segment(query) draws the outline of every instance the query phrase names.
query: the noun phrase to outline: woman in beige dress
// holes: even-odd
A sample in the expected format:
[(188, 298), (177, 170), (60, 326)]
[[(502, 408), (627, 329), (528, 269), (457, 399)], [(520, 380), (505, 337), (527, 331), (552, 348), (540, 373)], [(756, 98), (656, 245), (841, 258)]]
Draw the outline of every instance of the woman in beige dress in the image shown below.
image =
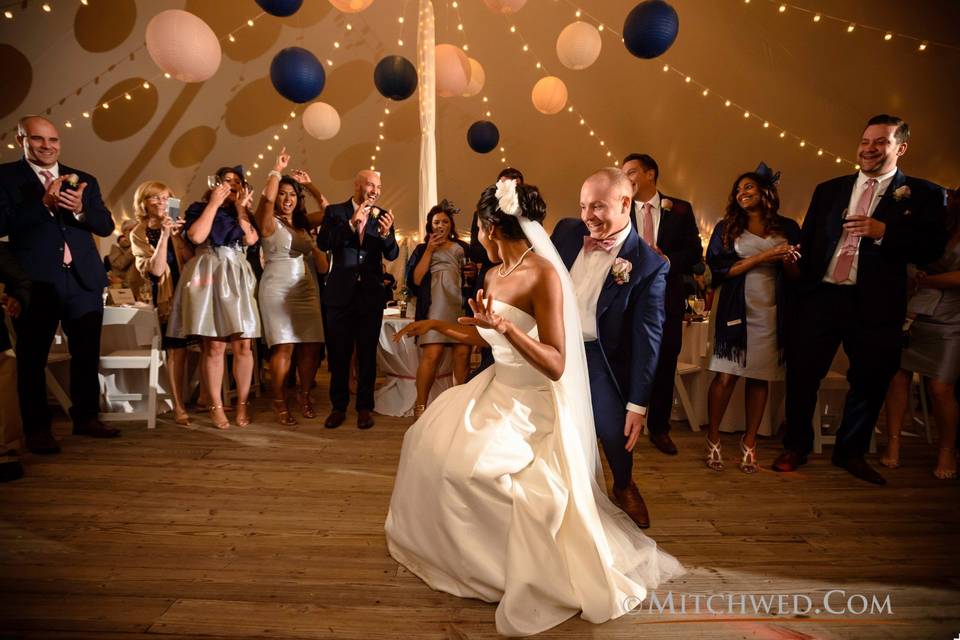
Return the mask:
[(256, 212), (265, 263), (260, 283), (258, 300), (262, 316), (264, 339), (271, 350), (270, 365), (273, 406), (276, 422), (282, 426), (297, 425), (287, 406), (285, 395), (285, 381), (290, 370), (293, 351), (297, 347), (297, 367), (300, 381), (299, 402), (304, 418), (315, 418), (310, 393), (319, 362), (319, 347), (324, 338), (316, 271), (327, 271), (326, 257), (316, 246), (308, 231), (322, 222), (323, 210), (308, 215), (305, 209), (303, 189), (299, 181), (282, 175), (291, 157), (282, 149), (269, 176)]

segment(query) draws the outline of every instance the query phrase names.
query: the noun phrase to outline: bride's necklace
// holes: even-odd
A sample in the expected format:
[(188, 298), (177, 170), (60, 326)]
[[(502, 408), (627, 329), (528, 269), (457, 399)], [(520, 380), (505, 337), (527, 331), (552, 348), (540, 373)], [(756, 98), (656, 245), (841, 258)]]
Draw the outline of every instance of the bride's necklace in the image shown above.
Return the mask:
[(509, 269), (506, 273), (504, 273), (502, 263), (498, 269), (498, 273), (501, 278), (505, 278), (514, 272), (522, 263), (525, 257), (529, 252), (533, 250), (533, 247), (531, 246), (523, 253), (515, 265)]

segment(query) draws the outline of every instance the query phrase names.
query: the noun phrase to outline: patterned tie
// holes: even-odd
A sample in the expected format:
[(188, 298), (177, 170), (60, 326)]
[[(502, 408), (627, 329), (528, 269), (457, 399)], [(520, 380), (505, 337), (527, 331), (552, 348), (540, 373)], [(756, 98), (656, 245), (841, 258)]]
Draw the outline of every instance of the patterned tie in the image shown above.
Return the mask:
[[(834, 270), (831, 276), (835, 283), (839, 283), (848, 280), (856, 255), (861, 237), (854, 236), (844, 230), (841, 240), (841, 252), (836, 262)], [(865, 187), (857, 203), (856, 214), (867, 217), (869, 213), (869, 208), (877, 188), (878, 181), (871, 177), (866, 183)]]
[[(72, 254), (66, 240), (64, 240), (63, 260), (63, 264), (68, 265), (72, 263)], [(40, 174), (44, 179), (44, 189), (47, 190), (54, 179), (52, 172), (45, 170), (41, 170)]]
[(648, 202), (643, 205), (644, 213), (643, 228), (642, 233), (644, 241), (651, 247), (655, 246), (654, 231), (652, 213), (652, 205)]
[(616, 237), (611, 237), (604, 239), (596, 239), (589, 236), (583, 236), (583, 247), (584, 253), (589, 253), (596, 250), (601, 250), (607, 253), (610, 253), (616, 243)]

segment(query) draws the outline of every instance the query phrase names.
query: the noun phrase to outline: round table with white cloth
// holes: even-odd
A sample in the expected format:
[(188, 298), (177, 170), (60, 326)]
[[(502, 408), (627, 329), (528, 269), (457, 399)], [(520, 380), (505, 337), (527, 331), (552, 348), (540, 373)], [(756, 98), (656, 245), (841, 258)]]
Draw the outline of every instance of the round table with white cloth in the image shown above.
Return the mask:
[[(383, 385), (375, 391), (375, 411), (380, 414), (401, 417), (412, 416), (416, 398), (416, 388), (415, 383), (420, 351), (415, 339), (409, 336), (396, 343), (393, 338), (400, 329), (414, 320), (397, 315), (385, 315), (381, 329), (377, 359), (379, 372), (385, 379)], [(445, 349), (428, 402), (432, 402), (437, 396), (452, 385), (452, 360), (451, 349)]]

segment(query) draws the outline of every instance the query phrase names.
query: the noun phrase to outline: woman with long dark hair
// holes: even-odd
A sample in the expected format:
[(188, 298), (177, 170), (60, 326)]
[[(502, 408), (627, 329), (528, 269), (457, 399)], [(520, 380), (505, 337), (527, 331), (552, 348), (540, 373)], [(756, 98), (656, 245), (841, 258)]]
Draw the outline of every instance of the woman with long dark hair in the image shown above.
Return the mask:
[(738, 466), (744, 473), (755, 473), (758, 469), (756, 454), (756, 437), (767, 401), (769, 380), (784, 380), (783, 349), (786, 337), (784, 326), (786, 316), (783, 277), (796, 278), (799, 274), (797, 265), (800, 231), (797, 222), (779, 215), (780, 202), (776, 184), (779, 174), (775, 175), (762, 163), (758, 171), (741, 174), (733, 184), (724, 217), (715, 227), (707, 250), (706, 259), (712, 273), (712, 285), (720, 288), (711, 318), (713, 338), (713, 351), (708, 369), (716, 373), (708, 392), (709, 432), (707, 438), (706, 466), (717, 471), (723, 470), (719, 433), (720, 424), (738, 379), (745, 377), (745, 432), (740, 441), (741, 459)]
[[(264, 339), (271, 349), (270, 364), (273, 406), (276, 422), (285, 427), (298, 423), (291, 415), (285, 399), (285, 382), (290, 369), (294, 347), (298, 346), (297, 365), (300, 381), (299, 402), (304, 418), (315, 418), (310, 395), (311, 387), (317, 371), (319, 347), (324, 338), (319, 295), (314, 264), (314, 243), (308, 231), (322, 222), (323, 210), (307, 215), (302, 185), (294, 178), (282, 175), (291, 158), (284, 148), (279, 152), (274, 168), (269, 174), (256, 214), (265, 261), (263, 274), (260, 281), (259, 302), (262, 315)], [(326, 265), (317, 265), (318, 270), (326, 272)]]
[(254, 364), (252, 340), (261, 336), (260, 315), (255, 295), (257, 282), (246, 256), (245, 249), (258, 241), (257, 232), (251, 223), (248, 207), (253, 195), (245, 181), (241, 167), (222, 167), (217, 172), (218, 185), (206, 194), (205, 200), (194, 203), (186, 210), (182, 232), (196, 248), (194, 257), (185, 265), (175, 291), (167, 335), (176, 338), (202, 336), (202, 370), (210, 400), (209, 409), (214, 426), (225, 430), (231, 425), (224, 411), (221, 392), (226, 348), (229, 342), (234, 355), (233, 370), (237, 388), (236, 425), (243, 426), (250, 424), (249, 397)]
[[(462, 267), (468, 259), (469, 245), (458, 238), (454, 218), (459, 211), (452, 202), (444, 199), (428, 212), (424, 237), (426, 241), (415, 248), (407, 263), (406, 282), (417, 298), (416, 320), (432, 319), (452, 323), (465, 314), (463, 295)], [(421, 350), (416, 379), (417, 398), (414, 409), (415, 418), (423, 413), (441, 361), (446, 348), (451, 348), (453, 357), (453, 381), (455, 385), (463, 383), (468, 375), (468, 362), (471, 346), (459, 343), (438, 331), (430, 331), (417, 339)]]

